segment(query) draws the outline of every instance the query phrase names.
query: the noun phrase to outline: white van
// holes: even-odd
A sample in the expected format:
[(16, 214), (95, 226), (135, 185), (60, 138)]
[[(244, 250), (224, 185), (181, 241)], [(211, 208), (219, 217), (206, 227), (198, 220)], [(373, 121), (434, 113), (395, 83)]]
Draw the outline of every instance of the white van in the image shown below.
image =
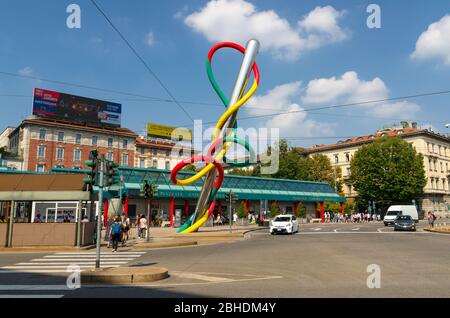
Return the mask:
[(386, 215), (384, 217), (383, 222), (384, 220), (384, 225), (387, 226), (394, 223), (395, 220), (398, 215), (409, 215), (417, 224), (418, 220), (418, 214), (417, 209), (415, 205), (393, 205), (388, 208)]

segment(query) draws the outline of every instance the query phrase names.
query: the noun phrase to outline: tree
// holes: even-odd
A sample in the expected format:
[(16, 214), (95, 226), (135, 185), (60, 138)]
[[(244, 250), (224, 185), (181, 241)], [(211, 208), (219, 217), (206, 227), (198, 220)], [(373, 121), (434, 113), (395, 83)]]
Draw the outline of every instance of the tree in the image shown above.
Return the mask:
[(310, 167), (310, 181), (318, 181), (327, 182), (330, 186), (335, 187), (335, 181), (336, 185), (337, 192), (342, 192), (342, 183), (341, 179), (342, 173), (340, 167), (333, 168), (330, 160), (327, 156), (320, 154), (315, 154), (310, 157), (311, 162)]
[(270, 214), (272, 218), (276, 217), (277, 215), (281, 214), (281, 210), (278, 204), (274, 201), (274, 203), (273, 201), (270, 207)]
[(396, 203), (410, 203), (412, 199), (417, 198), (423, 191), (426, 181), (423, 160), (423, 156), (415, 151), (412, 145), (398, 137), (384, 137), (368, 145), (364, 146), (356, 152), (351, 162), (351, 176), (353, 185), (358, 193), (358, 202), (360, 206), (367, 206), (369, 201), (375, 201), (378, 206), (386, 206)]
[(195, 172), (197, 171), (197, 167), (193, 164), (188, 164), (190, 165), (186, 165), (182, 170), (183, 171)]
[(248, 211), (243, 201), (242, 200), (238, 208), (236, 213), (239, 218), (241, 219), (245, 219), (248, 215)]
[(297, 206), (297, 207), (294, 212), (296, 217), (305, 217), (306, 215), (306, 208), (302, 202), (298, 202), (300, 203)]

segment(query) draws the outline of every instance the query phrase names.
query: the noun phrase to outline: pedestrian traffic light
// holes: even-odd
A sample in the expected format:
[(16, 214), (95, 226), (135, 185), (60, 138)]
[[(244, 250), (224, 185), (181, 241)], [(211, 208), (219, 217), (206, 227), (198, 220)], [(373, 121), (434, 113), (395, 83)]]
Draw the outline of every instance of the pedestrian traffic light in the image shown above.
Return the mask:
[(155, 184), (149, 184), (147, 180), (145, 180), (143, 185), (141, 186), (140, 193), (141, 196), (146, 198), (149, 199), (153, 198), (157, 196), (158, 188), (159, 187)]
[(110, 161), (106, 161), (106, 185), (108, 186), (112, 186), (120, 183), (120, 174), (118, 169), (119, 165), (117, 162)]
[(92, 150), (90, 153), (90, 159), (84, 161), (85, 165), (89, 168), (88, 178), (83, 178), (83, 183), (87, 185), (93, 186), (97, 184), (99, 168), (98, 154), (97, 150)]

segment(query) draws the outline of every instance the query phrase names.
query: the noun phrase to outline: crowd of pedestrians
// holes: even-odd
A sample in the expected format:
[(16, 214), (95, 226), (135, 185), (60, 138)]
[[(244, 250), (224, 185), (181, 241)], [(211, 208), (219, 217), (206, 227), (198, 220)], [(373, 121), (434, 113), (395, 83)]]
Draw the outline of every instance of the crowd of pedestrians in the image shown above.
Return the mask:
[(328, 223), (361, 223), (376, 222), (380, 222), (381, 220), (381, 214), (377, 213), (361, 213), (347, 214), (329, 212), (325, 212), (324, 214), (325, 222)]

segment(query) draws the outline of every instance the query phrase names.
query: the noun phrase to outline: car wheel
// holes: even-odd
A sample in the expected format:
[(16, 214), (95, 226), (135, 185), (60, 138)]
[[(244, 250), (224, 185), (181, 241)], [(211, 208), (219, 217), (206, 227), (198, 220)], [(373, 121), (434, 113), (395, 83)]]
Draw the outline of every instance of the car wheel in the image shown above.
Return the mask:
[(387, 226), (388, 226), (388, 223), (385, 222), (384, 225)]

